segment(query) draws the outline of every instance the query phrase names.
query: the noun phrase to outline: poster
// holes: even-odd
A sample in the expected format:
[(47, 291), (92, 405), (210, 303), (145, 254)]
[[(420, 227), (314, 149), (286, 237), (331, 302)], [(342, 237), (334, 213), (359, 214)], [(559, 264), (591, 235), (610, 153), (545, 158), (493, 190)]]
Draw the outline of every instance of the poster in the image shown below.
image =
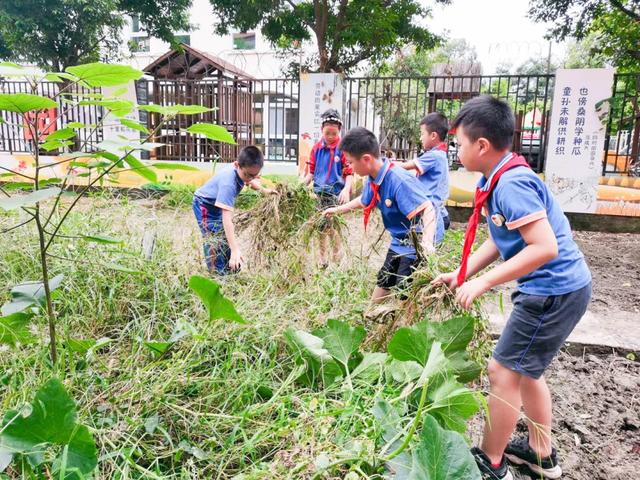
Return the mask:
[(565, 212), (597, 213), (598, 187), (601, 176), (606, 128), (609, 109), (608, 99), (612, 96), (614, 69), (561, 69), (556, 72), (552, 112), (548, 130), (548, 140), (545, 170), (545, 181), (560, 203)]
[(305, 173), (311, 150), (314, 144), (321, 139), (321, 122), (320, 117), (323, 112), (330, 108), (335, 108), (343, 117), (344, 111), (343, 107), (344, 99), (344, 77), (340, 74), (328, 73), (300, 74), (299, 117), (299, 145), (298, 170), (301, 175)]
[[(129, 140), (140, 142), (140, 131), (122, 125), (114, 115), (110, 114), (106, 119), (103, 128), (103, 141), (122, 141), (122, 136)], [(138, 104), (135, 83), (131, 81), (126, 84), (126, 91), (123, 92), (124, 87), (120, 86), (116, 87), (102, 87), (102, 93), (105, 98), (112, 97), (114, 93), (118, 93), (117, 98), (133, 102), (134, 106)], [(135, 108), (123, 118), (139, 122), (139, 111)], [(141, 151), (137, 150), (131, 153), (135, 158), (140, 159)]]

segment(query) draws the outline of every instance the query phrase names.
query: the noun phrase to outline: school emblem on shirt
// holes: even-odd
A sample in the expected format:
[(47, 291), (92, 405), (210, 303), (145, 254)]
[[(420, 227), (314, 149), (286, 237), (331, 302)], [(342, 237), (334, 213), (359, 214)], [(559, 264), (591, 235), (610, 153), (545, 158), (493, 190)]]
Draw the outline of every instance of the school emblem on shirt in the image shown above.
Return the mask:
[(334, 155), (334, 162), (340, 162), (341, 160), (340, 156), (336, 155), (335, 157)]
[(500, 227), (504, 225), (505, 221), (505, 217), (498, 213), (490, 216), (492, 222), (498, 227)]
[(386, 200), (385, 198), (385, 203), (386, 207), (391, 207), (392, 205), (392, 200), (388, 198)]

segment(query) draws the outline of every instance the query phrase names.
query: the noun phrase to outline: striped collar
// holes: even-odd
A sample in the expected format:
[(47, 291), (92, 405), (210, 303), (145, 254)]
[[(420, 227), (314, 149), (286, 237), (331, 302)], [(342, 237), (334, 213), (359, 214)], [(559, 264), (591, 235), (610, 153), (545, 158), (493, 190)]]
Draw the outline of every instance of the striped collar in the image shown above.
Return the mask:
[(480, 179), (478, 183), (478, 188), (483, 191), (487, 191), (489, 188), (494, 175), (500, 168), (515, 156), (515, 153), (511, 152), (507, 152), (502, 158), (494, 167), (491, 173), (487, 179), (483, 175)]

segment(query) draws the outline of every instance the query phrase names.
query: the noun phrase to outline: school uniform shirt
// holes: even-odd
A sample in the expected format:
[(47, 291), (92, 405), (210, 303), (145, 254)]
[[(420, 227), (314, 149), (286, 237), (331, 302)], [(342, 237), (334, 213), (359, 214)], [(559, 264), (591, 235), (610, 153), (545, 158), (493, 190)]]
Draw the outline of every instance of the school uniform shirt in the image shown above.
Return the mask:
[(338, 195), (345, 186), (345, 177), (353, 174), (353, 171), (339, 147), (340, 139), (332, 145), (329, 145), (322, 139), (313, 146), (310, 154), (310, 158), (307, 163), (309, 167), (309, 172), (313, 174), (314, 182), (314, 190), (316, 193)]
[(424, 188), (429, 198), (440, 212), (443, 217), (449, 216), (445, 207), (445, 203), (449, 196), (449, 170), (447, 153), (437, 146), (425, 152), (419, 157), (415, 161), (417, 172), (417, 176)]
[[(540, 219), (546, 218), (551, 226), (558, 244), (558, 256), (547, 263), (517, 280), (517, 290), (527, 294), (544, 296), (565, 294), (584, 288), (591, 280), (591, 274), (582, 253), (574, 241), (568, 220), (558, 203), (542, 180), (530, 168), (516, 167), (505, 172), (500, 178), (485, 206), (489, 233), (503, 259), (508, 260), (524, 249), (526, 244), (518, 229), (523, 226)], [(494, 173), (512, 156), (510, 152), (494, 167)], [(491, 175), (488, 179), (481, 177), (478, 188), (489, 187)]]
[(210, 179), (193, 194), (197, 197), (206, 205), (210, 219), (220, 229), (222, 228), (222, 210), (226, 210), (233, 211), (237, 196), (245, 185), (244, 181), (241, 179), (235, 166), (230, 166), (224, 168)]
[(415, 258), (416, 252), (409, 237), (409, 232), (412, 225), (416, 225), (416, 232), (422, 232), (422, 223), (417, 221), (419, 217), (430, 203), (422, 186), (415, 176), (401, 168), (391, 168), (391, 162), (384, 158), (383, 166), (378, 173), (375, 179), (366, 177), (360, 202), (365, 206), (369, 205), (373, 197), (371, 181), (380, 186), (379, 193), (380, 199), (376, 207), (380, 210), (385, 228), (391, 235), (391, 250), (400, 255), (405, 255), (410, 258)]

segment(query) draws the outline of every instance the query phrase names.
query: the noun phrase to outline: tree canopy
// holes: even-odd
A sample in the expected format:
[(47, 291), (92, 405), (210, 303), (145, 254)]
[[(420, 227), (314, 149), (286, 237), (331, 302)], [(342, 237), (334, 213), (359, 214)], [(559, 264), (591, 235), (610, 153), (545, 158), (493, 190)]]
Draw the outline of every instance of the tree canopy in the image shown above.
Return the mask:
[(192, 0), (3, 0), (0, 4), (0, 55), (4, 60), (32, 63), (48, 71), (62, 71), (69, 66), (104, 59), (111, 59), (119, 51), (121, 30), (125, 23), (124, 15), (137, 15), (149, 34), (169, 42), (175, 41), (172, 32), (188, 28), (188, 9)]
[(637, 70), (640, 66), (640, 0), (531, 0), (529, 15), (536, 21), (553, 23), (548, 35), (560, 41), (570, 37), (580, 40), (590, 36), (592, 40), (591, 52), (595, 54), (601, 54), (620, 70)]
[[(281, 49), (291, 51), (305, 41), (313, 41), (317, 47), (316, 53), (301, 59), (302, 68), (310, 71), (329, 72), (347, 72), (365, 61), (380, 62), (399, 48), (409, 44), (425, 49), (433, 48), (440, 41), (439, 37), (420, 25), (419, 21), (428, 16), (431, 10), (415, 0), (270, 0), (266, 1), (248, 0), (209, 0), (221, 21), (217, 26), (218, 33), (225, 34), (233, 28), (245, 31), (259, 28), (268, 40)], [(434, 0), (440, 3), (449, 3), (449, 0)]]

